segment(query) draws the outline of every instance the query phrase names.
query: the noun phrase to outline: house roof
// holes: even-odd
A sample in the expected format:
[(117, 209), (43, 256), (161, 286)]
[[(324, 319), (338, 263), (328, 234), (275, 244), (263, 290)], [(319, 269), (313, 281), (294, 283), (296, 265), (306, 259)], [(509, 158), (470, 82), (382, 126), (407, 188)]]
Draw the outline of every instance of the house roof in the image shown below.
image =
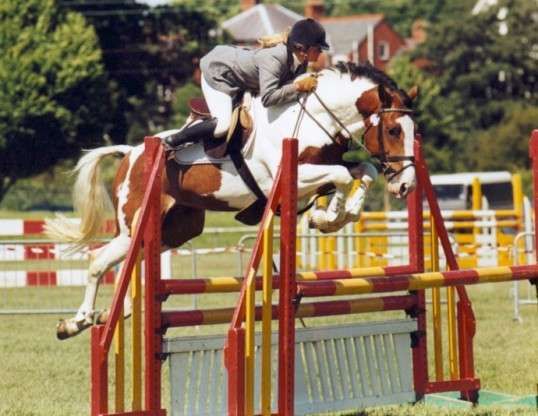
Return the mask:
[(369, 26), (374, 27), (384, 19), (383, 14), (363, 14), (359, 15), (336, 17), (323, 17), (320, 22), (326, 30), (331, 48), (331, 52), (336, 55), (345, 54), (349, 53), (353, 48), (354, 42), (362, 42), (367, 36)]
[(227, 20), (222, 23), (222, 28), (228, 31), (234, 39), (239, 42), (253, 42), (263, 36), (270, 35), (286, 30), (297, 21), (303, 19), (304, 17), (278, 4), (259, 4)]

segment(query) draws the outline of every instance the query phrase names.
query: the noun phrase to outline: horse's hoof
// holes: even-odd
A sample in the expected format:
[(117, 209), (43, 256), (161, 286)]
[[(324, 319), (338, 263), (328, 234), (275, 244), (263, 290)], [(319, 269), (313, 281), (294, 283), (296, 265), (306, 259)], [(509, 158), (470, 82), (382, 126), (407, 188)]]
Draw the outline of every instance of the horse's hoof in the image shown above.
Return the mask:
[(56, 335), (58, 340), (63, 340), (67, 339), (71, 337), (67, 330), (67, 325), (65, 320), (64, 319), (60, 319), (56, 327)]
[(106, 310), (96, 312), (94, 319), (95, 324), (105, 324), (107, 320), (109, 315), (109, 311), (105, 309)]
[(321, 230), (321, 229), (326, 228), (327, 224), (327, 217), (325, 212), (320, 210), (315, 210), (311, 215), (310, 219), (309, 220), (309, 228)]
[(66, 320), (60, 319), (57, 325), (56, 330), (57, 339), (64, 340), (72, 337), (78, 335), (78, 334), (92, 325), (92, 323), (84, 321), (77, 322), (72, 319)]

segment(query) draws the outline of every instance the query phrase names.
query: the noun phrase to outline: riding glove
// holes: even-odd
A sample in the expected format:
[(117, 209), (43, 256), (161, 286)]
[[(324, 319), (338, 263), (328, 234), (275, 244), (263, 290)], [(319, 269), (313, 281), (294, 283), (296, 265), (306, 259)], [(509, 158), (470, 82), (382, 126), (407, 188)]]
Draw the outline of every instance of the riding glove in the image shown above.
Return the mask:
[(318, 81), (316, 77), (312, 76), (307, 76), (303, 78), (294, 82), (295, 87), (298, 92), (310, 92), (314, 90), (317, 86)]

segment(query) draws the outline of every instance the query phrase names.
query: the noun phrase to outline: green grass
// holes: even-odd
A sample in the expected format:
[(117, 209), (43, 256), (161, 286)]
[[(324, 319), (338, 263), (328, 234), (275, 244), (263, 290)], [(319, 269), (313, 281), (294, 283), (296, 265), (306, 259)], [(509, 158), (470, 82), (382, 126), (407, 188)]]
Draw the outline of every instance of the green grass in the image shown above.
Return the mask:
[[(0, 316), (0, 416), (54, 416), (89, 415), (89, 331), (63, 343), (55, 339), (55, 324), (59, 316)], [(477, 333), (475, 339), (475, 368), (484, 389), (519, 395), (536, 394), (538, 381), (538, 315), (536, 306), (522, 306), (523, 324), (512, 322), (512, 300), (509, 294), (511, 283), (474, 286), (468, 289), (473, 303), (477, 321)], [(78, 287), (53, 288), (0, 289), (0, 307), (5, 309), (77, 307), (82, 298), (84, 288)], [(418, 405), (370, 409), (359, 414), (368, 415), (481, 415), (538, 414), (535, 410), (508, 410), (488, 406), (470, 410), (451, 410)], [(203, 258), (199, 263), (197, 274), (211, 276), (237, 275), (236, 254), (221, 254)], [(234, 306), (237, 296), (231, 294), (178, 298), (172, 298), (166, 306), (170, 308), (188, 308), (196, 298), (198, 308)], [(307, 326), (370, 320), (382, 320), (402, 315), (398, 313), (377, 313), (335, 318), (306, 318)], [(237, 242), (239, 234), (212, 236), (204, 236), (195, 241), (195, 247), (231, 245)], [(168, 336), (222, 333), (227, 325), (170, 330)], [(174, 275), (188, 278), (191, 274), (191, 258), (183, 257), (174, 259)], [(232, 214), (209, 214), (206, 226), (237, 225)], [(97, 307), (107, 307), (112, 293), (112, 287), (102, 287)], [(165, 362), (163, 378), (163, 405), (169, 406), (167, 363)], [(8, 218), (9, 214), (2, 211), (0, 217)], [(19, 212), (12, 218), (22, 218)], [(434, 373), (430, 362), (430, 374)], [(41, 217), (29, 216), (34, 220)]]
[[(0, 316), (0, 375), (0, 415), (7, 416), (38, 415), (85, 415), (89, 413), (89, 331), (65, 342), (56, 341), (54, 327), (57, 316)], [(538, 315), (534, 306), (523, 307), (523, 324), (513, 323), (511, 316), (511, 300), (508, 295), (510, 284), (489, 284), (469, 288), (470, 295), (473, 300), (478, 324), (475, 340), (476, 370), (484, 389), (520, 395), (535, 394), (538, 381)], [(22, 289), (2, 289), (2, 303), (6, 298), (13, 307), (23, 303), (29, 306), (41, 307), (47, 297), (50, 303), (60, 302), (69, 307), (77, 305), (81, 298), (83, 288), (26, 288)], [(439, 410), (431, 406), (404, 406), (371, 410), (363, 414), (374, 415), (393, 415), (468, 414), (481, 415), (512, 414), (505, 410), (487, 407), (465, 412), (461, 410)], [(234, 304), (236, 295), (198, 297), (199, 308), (219, 307)], [(306, 319), (307, 325), (334, 322), (386, 319), (388, 315), (381, 313), (334, 319)], [(211, 329), (204, 327), (170, 331), (170, 336), (185, 334), (213, 333), (222, 331), (225, 327)], [(106, 286), (101, 292), (100, 306), (106, 305), (112, 289)], [(181, 300), (173, 300), (173, 307), (187, 307), (192, 303), (192, 297)], [(167, 367), (165, 363), (164, 386), (167, 391)], [(168, 407), (168, 392), (164, 393), (164, 405)]]

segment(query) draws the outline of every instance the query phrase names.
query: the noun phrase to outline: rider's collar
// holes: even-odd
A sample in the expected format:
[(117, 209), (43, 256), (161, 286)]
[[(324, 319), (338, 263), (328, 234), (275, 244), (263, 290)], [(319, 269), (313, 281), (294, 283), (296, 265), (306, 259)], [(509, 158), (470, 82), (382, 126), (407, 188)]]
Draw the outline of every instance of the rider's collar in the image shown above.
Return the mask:
[(292, 53), (293, 59), (292, 67), (292, 71), (295, 72), (297, 69), (302, 63), (297, 57), (295, 53)]

